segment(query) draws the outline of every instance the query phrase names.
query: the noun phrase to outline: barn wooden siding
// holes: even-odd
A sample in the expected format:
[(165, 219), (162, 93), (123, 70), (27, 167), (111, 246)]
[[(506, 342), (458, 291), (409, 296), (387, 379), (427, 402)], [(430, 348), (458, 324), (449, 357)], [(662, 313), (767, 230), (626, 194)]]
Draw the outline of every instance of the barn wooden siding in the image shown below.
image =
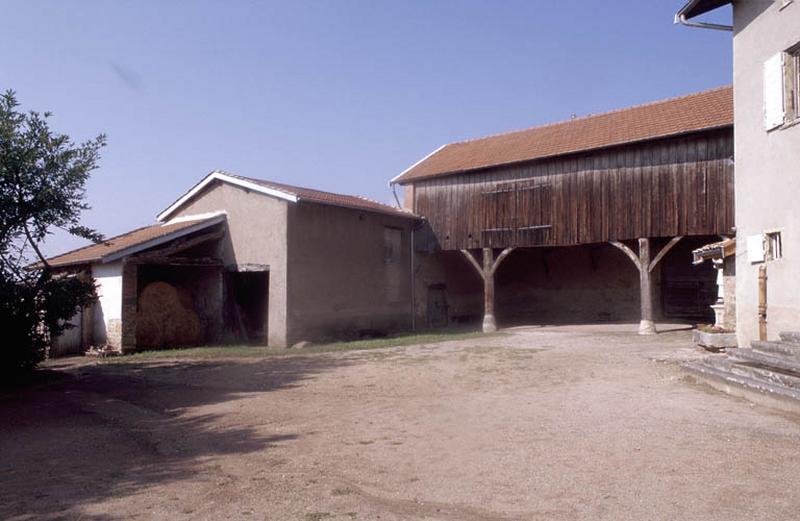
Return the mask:
[(649, 237), (728, 234), (734, 225), (733, 130), (728, 128), (690, 135), (578, 154), (520, 165), (501, 167), (414, 181), (414, 210), (428, 221), (439, 247), (446, 250), (484, 247), (572, 245)]

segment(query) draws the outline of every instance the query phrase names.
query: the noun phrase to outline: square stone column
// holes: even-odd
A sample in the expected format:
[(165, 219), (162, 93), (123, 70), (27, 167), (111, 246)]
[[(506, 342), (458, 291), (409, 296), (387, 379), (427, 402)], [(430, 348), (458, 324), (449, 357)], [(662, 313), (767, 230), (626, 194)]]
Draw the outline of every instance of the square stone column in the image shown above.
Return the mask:
[(121, 338), (120, 345), (122, 353), (128, 353), (136, 351), (136, 326), (138, 282), (138, 270), (136, 264), (126, 262), (123, 265), (122, 282)]

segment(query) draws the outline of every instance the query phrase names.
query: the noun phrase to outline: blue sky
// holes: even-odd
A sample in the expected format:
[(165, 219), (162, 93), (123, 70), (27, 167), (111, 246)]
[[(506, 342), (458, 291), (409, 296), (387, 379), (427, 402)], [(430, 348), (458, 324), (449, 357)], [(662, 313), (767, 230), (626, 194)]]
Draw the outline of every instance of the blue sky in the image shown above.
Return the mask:
[[(91, 207), (84, 222), (109, 236), (153, 222), (156, 214), (212, 169), (222, 169), (248, 176), (392, 201), (386, 181), (443, 143), (526, 127), (683, 94), (731, 83), (731, 33), (674, 26), (673, 16), (684, 0), (436, 1), (328, 1), (322, 2), (180, 1), (27, 1), (4, 1), (0, 30), (0, 89), (15, 89), (25, 109), (54, 112), (53, 127), (81, 141), (104, 131), (109, 137), (100, 167), (87, 187)], [(82, 241), (56, 235), (44, 246), (49, 255), (82, 245)], [(713, 19), (730, 19), (730, 11), (722, 10)]]

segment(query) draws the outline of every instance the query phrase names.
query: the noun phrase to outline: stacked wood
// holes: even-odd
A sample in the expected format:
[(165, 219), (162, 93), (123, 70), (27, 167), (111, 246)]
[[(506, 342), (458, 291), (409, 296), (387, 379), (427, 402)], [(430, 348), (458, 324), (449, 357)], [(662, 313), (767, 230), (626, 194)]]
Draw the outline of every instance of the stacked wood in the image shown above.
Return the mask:
[(136, 326), (137, 348), (142, 349), (159, 349), (175, 347), (198, 345), (202, 341), (203, 335), (202, 323), (192, 306), (192, 300), (189, 292), (181, 288), (177, 288), (165, 282), (153, 282), (145, 287), (141, 292), (138, 299), (139, 308), (137, 313)]

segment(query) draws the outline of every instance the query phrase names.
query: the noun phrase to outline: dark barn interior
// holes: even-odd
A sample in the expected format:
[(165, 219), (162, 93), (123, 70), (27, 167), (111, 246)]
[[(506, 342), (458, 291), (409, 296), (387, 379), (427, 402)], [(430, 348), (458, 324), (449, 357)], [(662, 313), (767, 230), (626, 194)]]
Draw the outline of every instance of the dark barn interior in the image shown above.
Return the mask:
[(225, 311), (224, 315), (226, 332), (242, 342), (254, 345), (265, 345), (268, 333), (267, 323), (269, 286), (269, 271), (251, 271), (247, 272), (225, 272)]

